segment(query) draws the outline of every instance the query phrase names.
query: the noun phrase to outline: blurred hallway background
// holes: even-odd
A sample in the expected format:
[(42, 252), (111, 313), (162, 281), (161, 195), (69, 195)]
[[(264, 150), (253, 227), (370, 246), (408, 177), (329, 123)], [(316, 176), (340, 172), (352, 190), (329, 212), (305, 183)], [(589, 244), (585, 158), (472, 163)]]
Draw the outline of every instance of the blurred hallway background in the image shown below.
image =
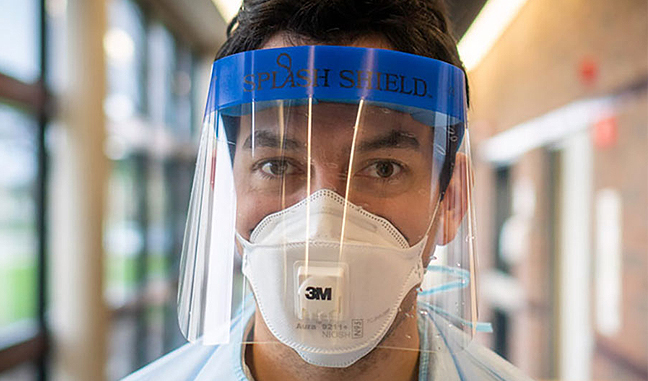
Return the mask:
[[(177, 272), (194, 165), (213, 57), (225, 38), (225, 27), (241, 3), (212, 0), (0, 0), (0, 380), (116, 380), (184, 344), (176, 319)], [(469, 72), (472, 146), (478, 226), (480, 321), (493, 322), (494, 334), (480, 334), (476, 337), (534, 378), (546, 380), (648, 380), (648, 3), (644, 0), (447, 0), (461, 54)]]

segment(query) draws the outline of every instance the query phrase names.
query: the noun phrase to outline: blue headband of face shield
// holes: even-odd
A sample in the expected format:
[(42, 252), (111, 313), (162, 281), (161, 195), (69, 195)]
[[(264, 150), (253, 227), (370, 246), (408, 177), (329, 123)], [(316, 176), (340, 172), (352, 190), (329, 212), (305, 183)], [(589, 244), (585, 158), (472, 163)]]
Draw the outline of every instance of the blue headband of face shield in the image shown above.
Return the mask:
[(466, 101), (464, 73), (458, 68), (445, 62), (406, 53), (380, 49), (331, 46), (300, 46), (294, 47), (248, 51), (223, 58), (214, 62), (213, 67), (210, 93), (206, 113), (217, 111), (224, 115), (237, 116), (249, 113), (251, 103), (263, 104), (264, 101), (313, 99), (318, 102), (356, 103), (361, 100), (410, 114), (421, 123), (435, 127), (463, 124), (465, 120)]

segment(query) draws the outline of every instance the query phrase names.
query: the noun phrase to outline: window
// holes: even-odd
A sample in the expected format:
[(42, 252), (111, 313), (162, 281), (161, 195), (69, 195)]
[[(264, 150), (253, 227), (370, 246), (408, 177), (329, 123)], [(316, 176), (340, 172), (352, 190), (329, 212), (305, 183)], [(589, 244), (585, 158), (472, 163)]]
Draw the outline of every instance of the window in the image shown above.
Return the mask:
[(43, 223), (46, 209), (45, 202), (45, 154), (44, 133), (47, 122), (45, 108), (46, 92), (41, 80), (44, 76), (44, 27), (43, 1), (35, 0), (16, 1), (0, 0), (0, 61), (0, 159), (2, 166), (0, 173), (0, 307), (0, 379), (16, 380), (42, 378), (45, 372), (44, 363), (46, 343), (44, 310), (45, 296), (45, 233)]
[(37, 281), (38, 244), (36, 195), (38, 171), (38, 146), (37, 141), (38, 123), (33, 116), (8, 105), (0, 103), (0, 160), (3, 164), (3, 169), (0, 173), (0, 249), (0, 306), (0, 327), (6, 329), (29, 319), (35, 319), (37, 315)]
[(108, 132), (108, 154), (112, 162), (105, 227), (106, 275), (105, 298), (114, 311), (110, 334), (111, 346), (109, 356), (108, 379), (118, 379), (139, 368), (185, 343), (177, 325), (176, 304), (178, 270), (187, 208), (189, 201), (197, 144), (195, 123), (197, 106), (194, 101), (195, 59), (191, 49), (175, 36), (173, 32), (130, 0), (112, 0), (109, 6), (107, 44), (108, 92), (105, 106)]
[[(204, 93), (208, 78), (191, 47), (136, 0), (111, 0), (107, 5), (107, 32), (103, 41), (106, 54), (107, 93), (104, 102), (107, 133), (105, 152), (112, 162), (104, 227), (105, 300), (113, 312), (109, 334), (110, 346), (106, 369), (108, 379), (118, 379), (185, 343), (177, 325), (176, 308), (177, 278), (186, 214), (191, 187)], [(66, 0), (0, 0), (0, 106), (0, 233), (0, 380), (29, 380), (46, 378), (45, 360), (47, 344), (45, 269), (46, 259), (47, 172), (46, 127), (50, 123), (47, 104), (66, 89)]]
[(40, 2), (36, 0), (17, 1), (13, 0), (0, 0), (0, 21), (0, 72), (11, 77), (26, 83), (33, 83), (41, 76), (40, 61)]

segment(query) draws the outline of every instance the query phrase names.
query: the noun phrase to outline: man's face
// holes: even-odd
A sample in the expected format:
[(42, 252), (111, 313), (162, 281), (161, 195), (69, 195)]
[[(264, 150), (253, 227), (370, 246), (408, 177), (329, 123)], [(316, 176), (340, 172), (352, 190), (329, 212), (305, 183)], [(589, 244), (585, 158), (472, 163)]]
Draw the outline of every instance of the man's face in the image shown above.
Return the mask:
[(433, 129), (414, 120), (409, 114), (382, 107), (355, 104), (321, 103), (312, 105), (310, 116), (308, 104), (293, 105), (285, 103), (283, 107), (273, 106), (241, 118), (234, 160), (234, 175), (237, 198), (237, 232), (248, 239), (252, 231), (263, 218), (297, 203), (320, 189), (330, 189), (347, 198), (350, 202), (390, 221), (412, 245), (420, 241), (428, 232), (438, 198), (436, 182), (439, 170), (433, 166)]
[[(259, 308), (255, 316), (254, 342), (273, 342), (278, 339), (302, 354), (293, 342), (319, 346), (316, 331), (305, 333), (284, 322), (293, 318), (290, 310), (318, 313), (326, 308), (336, 315), (352, 305), (348, 316), (362, 316), (381, 336), (380, 343), (386, 347), (415, 350), (419, 348), (416, 307), (418, 294), (415, 290), (422, 274), (415, 269), (426, 268), (435, 244), (445, 244), (452, 239), (465, 210), (448, 204), (448, 200), (467, 199), (458, 187), (448, 186), (442, 203), (439, 196), (439, 176), (447, 149), (445, 137), (435, 145), (435, 128), (417, 121), (401, 107), (358, 101), (327, 102), (321, 99), (258, 102), (250, 106), (253, 112), (234, 119), (238, 122), (232, 165), (236, 198), (236, 231), (247, 241), (264, 218), (287, 209), (321, 190), (331, 190), (349, 202), (367, 211), (362, 217), (337, 210), (340, 204), (316, 204), (316, 211), (294, 209), (283, 222), (277, 215), (260, 235), (259, 242), (237, 241), (239, 254), (249, 253), (246, 277), (253, 287)], [(377, 261), (365, 247), (354, 256), (352, 250), (342, 251), (343, 242), (326, 245), (295, 245), (280, 247), (275, 242), (300, 242), (307, 234), (314, 239), (344, 239), (356, 243), (346, 233), (379, 231), (375, 216), (382, 217), (397, 229), (412, 247), (428, 236), (425, 248), (405, 251), (420, 253), (423, 258), (401, 256), (399, 250), (387, 251), (394, 256)], [(404, 287), (400, 294), (384, 300), (367, 296), (380, 286), (399, 291), (383, 280), (389, 276), (392, 281)], [(312, 284), (311, 289), (329, 290), (330, 306), (311, 305), (305, 287)], [(352, 46), (390, 49), (381, 38), (358, 39)], [(280, 35), (272, 38), (264, 47), (273, 48), (293, 45)], [(276, 308), (270, 312), (261, 312), (264, 303)], [(381, 319), (394, 316), (388, 328)], [(463, 158), (455, 168), (466, 168)], [(302, 235), (281, 237), (282, 227), (287, 234)], [(283, 284), (277, 282), (277, 275), (283, 274)], [(345, 253), (349, 255), (335, 264), (335, 257), (341, 258)], [(356, 281), (347, 293), (345, 285)], [(344, 232), (347, 220), (352, 228)], [(309, 223), (318, 228), (311, 233)], [(340, 236), (333, 230), (341, 227)], [(330, 296), (338, 290), (341, 296)]]

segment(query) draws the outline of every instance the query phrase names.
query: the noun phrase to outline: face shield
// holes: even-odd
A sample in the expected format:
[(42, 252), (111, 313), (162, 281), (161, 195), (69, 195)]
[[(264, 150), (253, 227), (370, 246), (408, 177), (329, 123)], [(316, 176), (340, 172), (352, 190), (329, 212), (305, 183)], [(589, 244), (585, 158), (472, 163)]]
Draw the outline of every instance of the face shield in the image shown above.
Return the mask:
[[(471, 163), (466, 125), (465, 79), (461, 70), (444, 62), (394, 51), (349, 47), (305, 46), (244, 52), (215, 61), (194, 180), (181, 261), (178, 311), (181, 330), (188, 340), (210, 344), (243, 343), (288, 345), (310, 364), (335, 367), (349, 366), (375, 348), (457, 352), (469, 344), (476, 327), (476, 302)], [(250, 324), (255, 321), (255, 331), (271, 332), (265, 337), (232, 326)]]

